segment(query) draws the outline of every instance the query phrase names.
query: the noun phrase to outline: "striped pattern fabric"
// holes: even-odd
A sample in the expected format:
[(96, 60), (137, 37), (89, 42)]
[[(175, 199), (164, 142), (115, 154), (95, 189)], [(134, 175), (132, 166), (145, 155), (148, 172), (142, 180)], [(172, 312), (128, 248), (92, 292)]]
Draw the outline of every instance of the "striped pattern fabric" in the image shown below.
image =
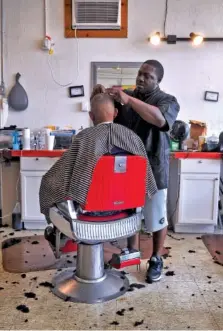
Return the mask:
[[(102, 124), (85, 129), (76, 135), (70, 148), (63, 155), (43, 177), (41, 183), (39, 195), (41, 212), (47, 216), (50, 208), (56, 203), (64, 201), (68, 198), (75, 201), (80, 204), (84, 205), (90, 185), (93, 171), (100, 157), (111, 152), (112, 148), (115, 146), (132, 154), (147, 157), (144, 145), (140, 138), (134, 132), (119, 124), (110, 123), (108, 124)], [(156, 193), (157, 189), (156, 184), (150, 165), (148, 160), (147, 167), (147, 192), (150, 197)]]

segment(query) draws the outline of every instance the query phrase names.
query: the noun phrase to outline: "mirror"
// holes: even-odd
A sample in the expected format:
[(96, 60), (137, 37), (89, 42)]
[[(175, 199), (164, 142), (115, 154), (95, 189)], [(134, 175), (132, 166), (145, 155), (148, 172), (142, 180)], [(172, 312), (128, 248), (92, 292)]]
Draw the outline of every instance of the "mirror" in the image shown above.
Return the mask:
[(120, 87), (123, 89), (134, 89), (137, 75), (139, 69), (142, 63), (139, 62), (92, 62), (92, 84), (91, 89), (97, 84), (101, 84), (107, 88), (112, 87)]

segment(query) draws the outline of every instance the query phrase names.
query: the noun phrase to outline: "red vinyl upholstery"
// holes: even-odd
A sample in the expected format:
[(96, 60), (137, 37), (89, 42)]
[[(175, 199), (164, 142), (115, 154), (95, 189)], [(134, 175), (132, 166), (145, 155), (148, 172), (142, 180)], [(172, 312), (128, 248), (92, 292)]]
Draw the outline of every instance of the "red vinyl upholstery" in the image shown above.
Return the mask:
[(100, 158), (94, 170), (91, 184), (88, 193), (86, 203), (83, 209), (87, 211), (107, 211), (124, 210), (143, 206), (145, 201), (146, 177), (146, 160), (143, 156), (126, 156), (126, 172), (117, 172), (115, 169), (115, 162), (117, 165), (117, 156), (104, 156)]
[(83, 214), (79, 214), (78, 216), (78, 220), (89, 222), (106, 222), (113, 221), (126, 218), (128, 217), (128, 213), (126, 212), (118, 212), (118, 213), (113, 215), (107, 216), (102, 215), (100, 216), (91, 216)]

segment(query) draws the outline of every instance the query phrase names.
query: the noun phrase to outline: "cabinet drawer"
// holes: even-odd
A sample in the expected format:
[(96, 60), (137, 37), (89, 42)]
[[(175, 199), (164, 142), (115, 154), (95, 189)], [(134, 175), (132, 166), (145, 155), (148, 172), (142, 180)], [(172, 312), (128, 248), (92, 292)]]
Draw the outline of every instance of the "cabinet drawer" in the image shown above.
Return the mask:
[(181, 162), (181, 173), (220, 173), (220, 166), (221, 162), (220, 160), (206, 159), (182, 159)]
[(56, 158), (44, 157), (21, 157), (20, 162), (20, 170), (22, 171), (26, 170), (27, 171), (48, 171), (54, 164), (59, 158), (55, 157)]

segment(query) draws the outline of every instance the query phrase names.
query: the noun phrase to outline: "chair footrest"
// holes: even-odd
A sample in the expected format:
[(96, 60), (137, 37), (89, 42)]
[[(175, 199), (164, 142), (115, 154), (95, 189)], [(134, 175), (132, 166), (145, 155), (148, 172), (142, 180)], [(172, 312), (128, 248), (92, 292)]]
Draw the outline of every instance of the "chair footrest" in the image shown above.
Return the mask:
[(123, 268), (128, 266), (139, 265), (140, 263), (140, 259), (141, 255), (139, 250), (138, 252), (137, 250), (133, 252), (129, 252), (118, 254), (114, 254), (113, 253), (112, 258), (109, 263), (111, 266), (117, 269)]
[(77, 243), (70, 239), (71, 240), (67, 240), (67, 241), (63, 247), (60, 248), (62, 249), (60, 249), (62, 253), (66, 253), (77, 252)]
[(112, 267), (116, 269), (120, 269), (125, 268), (130, 266), (139, 265), (140, 265), (141, 261), (140, 258), (135, 258), (137, 259), (133, 259), (120, 262), (120, 264), (111, 264)]

